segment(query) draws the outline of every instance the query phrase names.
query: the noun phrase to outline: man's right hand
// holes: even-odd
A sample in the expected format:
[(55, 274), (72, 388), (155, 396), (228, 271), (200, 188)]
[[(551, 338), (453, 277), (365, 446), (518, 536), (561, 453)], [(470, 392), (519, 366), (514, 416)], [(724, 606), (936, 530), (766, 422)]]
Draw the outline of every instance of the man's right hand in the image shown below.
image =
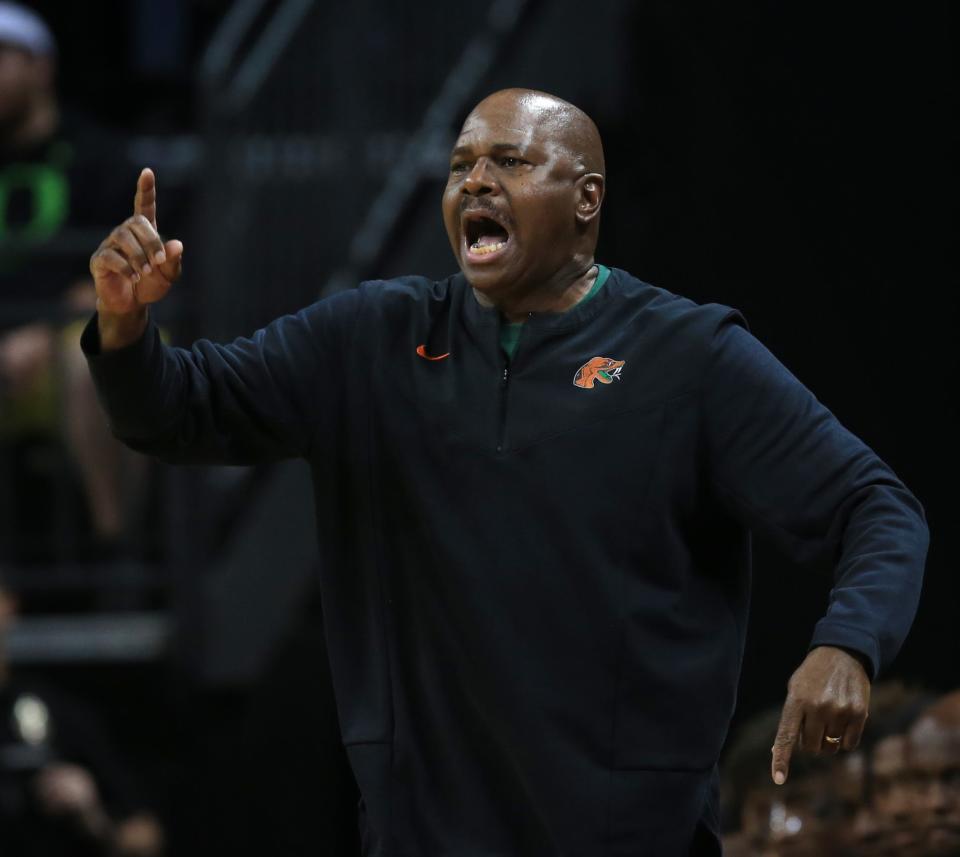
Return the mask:
[(179, 240), (162, 241), (158, 231), (156, 219), (156, 181), (151, 169), (143, 169), (138, 180), (133, 215), (113, 230), (91, 257), (90, 268), (95, 283), (101, 350), (106, 351), (115, 350), (132, 344), (142, 335), (147, 323), (147, 305), (162, 300), (181, 273), (183, 245)]

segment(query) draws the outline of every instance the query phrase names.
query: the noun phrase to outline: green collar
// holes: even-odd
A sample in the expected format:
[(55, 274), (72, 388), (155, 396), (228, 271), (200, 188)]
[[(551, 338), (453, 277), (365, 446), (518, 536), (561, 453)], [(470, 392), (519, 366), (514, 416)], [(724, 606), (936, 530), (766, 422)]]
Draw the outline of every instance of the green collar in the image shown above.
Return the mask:
[[(500, 346), (511, 361), (516, 351), (524, 322), (505, 322), (500, 325)], [(582, 297), (577, 306), (584, 304), (595, 296), (607, 280), (610, 274), (610, 269), (603, 265), (597, 264), (598, 273), (592, 286), (588, 293)]]

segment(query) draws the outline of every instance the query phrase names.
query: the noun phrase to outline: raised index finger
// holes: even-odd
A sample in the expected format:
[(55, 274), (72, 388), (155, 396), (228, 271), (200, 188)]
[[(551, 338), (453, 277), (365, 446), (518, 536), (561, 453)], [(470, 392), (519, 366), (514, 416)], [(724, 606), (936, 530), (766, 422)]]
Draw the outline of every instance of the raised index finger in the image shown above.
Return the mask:
[(156, 183), (154, 174), (150, 168), (144, 168), (141, 172), (137, 184), (137, 190), (134, 203), (134, 214), (141, 214), (148, 219), (153, 227), (157, 229), (156, 214)]

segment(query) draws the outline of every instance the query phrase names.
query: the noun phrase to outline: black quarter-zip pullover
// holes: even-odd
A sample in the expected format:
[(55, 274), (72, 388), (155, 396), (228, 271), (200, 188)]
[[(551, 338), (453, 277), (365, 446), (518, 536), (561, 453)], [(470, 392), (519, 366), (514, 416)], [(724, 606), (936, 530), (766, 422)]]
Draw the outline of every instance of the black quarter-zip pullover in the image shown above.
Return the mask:
[(461, 274), (436, 283), (416, 276), (365, 284), (275, 322), (252, 337), (223, 346), (201, 341), (188, 350), (164, 347), (154, 327), (128, 349), (99, 355), (94, 322), (83, 338), (94, 377), (116, 434), (133, 447), (173, 461), (245, 463), (300, 456), (309, 461), (314, 479), (329, 653), (343, 737), (363, 796), (364, 855), (384, 857), (667, 857), (687, 854), (698, 822), (711, 828), (715, 766), (734, 706), (748, 607), (751, 529), (765, 532), (794, 560), (829, 553), (837, 562), (828, 610), (814, 630), (811, 645), (831, 644), (859, 652), (875, 671), (892, 658), (910, 627), (919, 593), (927, 536), (922, 508), (885, 464), (836, 420), (748, 331), (738, 312), (719, 305), (700, 306), (615, 270), (594, 298), (564, 313), (530, 316), (509, 366), (499, 345), (499, 315), (480, 306)]

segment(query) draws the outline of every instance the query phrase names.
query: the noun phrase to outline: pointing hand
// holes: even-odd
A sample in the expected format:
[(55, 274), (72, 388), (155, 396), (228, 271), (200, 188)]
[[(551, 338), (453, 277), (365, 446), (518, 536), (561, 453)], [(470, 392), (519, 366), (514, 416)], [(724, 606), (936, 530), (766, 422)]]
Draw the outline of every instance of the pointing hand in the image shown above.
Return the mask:
[(179, 240), (162, 241), (158, 231), (156, 216), (156, 181), (151, 169), (143, 169), (138, 180), (133, 215), (114, 229), (101, 244), (90, 260), (90, 270), (95, 282), (102, 349), (107, 350), (122, 347), (138, 339), (146, 324), (146, 306), (162, 299), (181, 274), (183, 245)]
[(870, 694), (870, 681), (861, 662), (845, 650), (829, 646), (821, 646), (811, 650), (789, 681), (787, 695), (773, 749), (771, 776), (777, 784), (782, 784), (789, 775), (790, 761), (795, 748), (819, 754), (855, 749), (858, 745), (868, 714)]

